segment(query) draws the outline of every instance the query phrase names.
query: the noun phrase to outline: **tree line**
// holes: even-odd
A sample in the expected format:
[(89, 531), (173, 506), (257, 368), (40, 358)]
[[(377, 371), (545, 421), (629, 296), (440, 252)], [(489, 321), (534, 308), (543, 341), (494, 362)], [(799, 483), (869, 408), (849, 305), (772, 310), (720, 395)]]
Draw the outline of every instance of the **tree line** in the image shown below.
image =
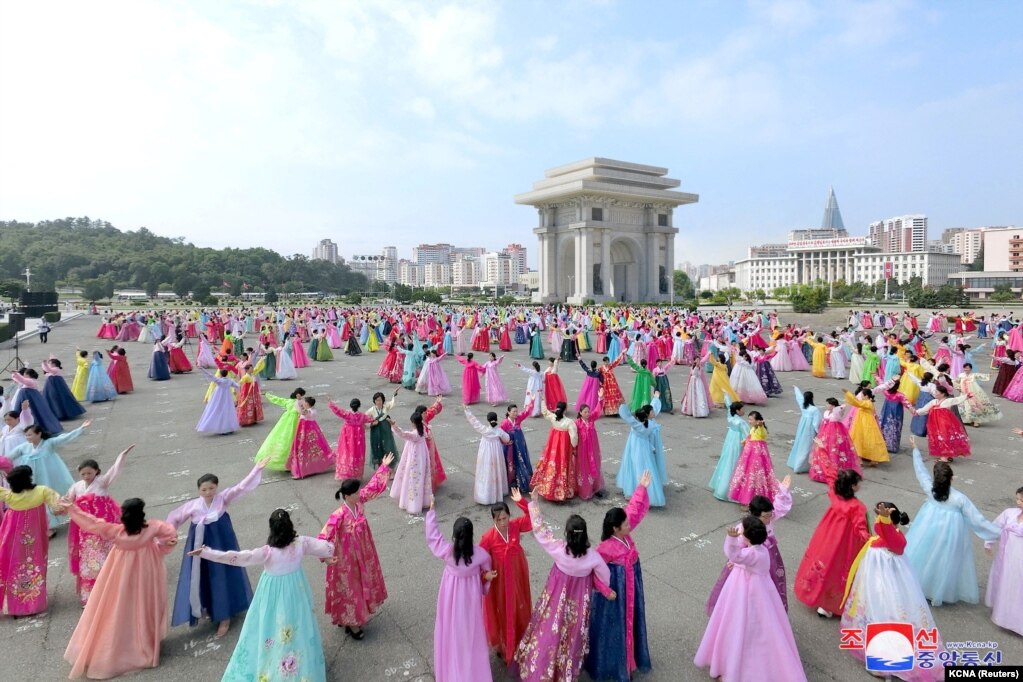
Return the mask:
[(265, 292), (270, 299), (282, 292), (322, 292), (328, 295), (340, 295), (368, 289), (367, 278), (343, 265), (312, 259), (300, 254), (286, 257), (267, 248), (223, 249), (201, 248), (185, 241), (184, 237), (173, 238), (159, 237), (143, 226), (136, 231), (121, 231), (106, 221), (80, 217), (29, 223), (0, 220), (0, 296), (16, 297), (25, 286), (24, 269), (31, 268), (32, 290), (45, 291), (60, 286), (81, 287), (85, 299), (98, 300), (111, 297), (115, 288), (138, 288), (154, 298), (160, 292), (173, 292), (182, 298), (209, 299), (211, 289), (226, 290), (236, 297), (245, 292)]

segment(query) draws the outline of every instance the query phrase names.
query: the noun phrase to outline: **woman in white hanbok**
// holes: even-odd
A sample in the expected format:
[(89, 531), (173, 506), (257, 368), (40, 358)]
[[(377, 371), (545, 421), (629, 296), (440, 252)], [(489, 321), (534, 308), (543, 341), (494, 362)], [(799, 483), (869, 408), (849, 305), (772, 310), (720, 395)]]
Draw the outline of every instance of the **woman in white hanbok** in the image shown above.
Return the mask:
[(766, 404), (768, 399), (754, 368), (749, 355), (744, 350), (736, 359), (728, 382), (744, 404)]
[(474, 491), (474, 499), (478, 504), (491, 505), (502, 500), (509, 492), (505, 454), (505, 446), (511, 442), (508, 434), (497, 426), (499, 422), (496, 412), (489, 412), (487, 416), (487, 424), (481, 423), (471, 412), (468, 407), (463, 405), (464, 412), (469, 423), (481, 436), (476, 465)]

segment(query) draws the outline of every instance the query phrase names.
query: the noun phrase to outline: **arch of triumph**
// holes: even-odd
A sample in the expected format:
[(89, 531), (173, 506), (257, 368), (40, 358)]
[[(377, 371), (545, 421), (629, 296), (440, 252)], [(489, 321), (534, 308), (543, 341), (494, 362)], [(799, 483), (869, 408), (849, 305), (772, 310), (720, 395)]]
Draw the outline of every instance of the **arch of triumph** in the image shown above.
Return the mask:
[(597, 301), (663, 301), (669, 299), (674, 267), (674, 239), (678, 229), (674, 226), (673, 214), (675, 207), (698, 202), (699, 195), (672, 190), (680, 186), (680, 181), (666, 177), (669, 169), (603, 158), (590, 158), (544, 171), (544, 179), (534, 183), (532, 191), (515, 195), (516, 204), (535, 206), (539, 217), (538, 226), (533, 230), (539, 239), (540, 300), (545, 303), (565, 301), (581, 305), (588, 298)]

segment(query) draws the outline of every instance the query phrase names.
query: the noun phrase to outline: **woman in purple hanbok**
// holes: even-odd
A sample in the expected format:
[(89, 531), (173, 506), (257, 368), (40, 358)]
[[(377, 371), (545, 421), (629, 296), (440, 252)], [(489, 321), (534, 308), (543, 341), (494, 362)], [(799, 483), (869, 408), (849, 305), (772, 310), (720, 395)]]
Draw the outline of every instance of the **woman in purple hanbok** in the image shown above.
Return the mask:
[(215, 376), (204, 369), (200, 368), (201, 372), (207, 376), (214, 384), (213, 390), (196, 427), (196, 431), (202, 433), (227, 434), (237, 431), (240, 427), (232, 393), (232, 389), (238, 389), (240, 384), (227, 377), (228, 369), (220, 369)]
[[(1023, 486), (1016, 490), (1015, 498), (1016, 506), (1003, 511), (992, 523), (1001, 530), (997, 552), (992, 552), (995, 541), (985, 542), (985, 549), (990, 554), (994, 554), (985, 600), (985, 604), (992, 609), (991, 619), (998, 626), (1023, 636), (1023, 611), (1019, 608), (1023, 600), (1023, 520)], [(1023, 435), (1017, 430), (1017, 435)]]
[(790, 682), (805, 682), (806, 678), (787, 615), (777, 589), (770, 576), (770, 553), (764, 545), (769, 535), (763, 521), (747, 515), (742, 522), (742, 533), (734, 527), (727, 528), (724, 551), (732, 567), (723, 586), (694, 659), (695, 666), (709, 669), (710, 676), (729, 681), (765, 679), (765, 664), (770, 664), (770, 678)]
[(609, 586), (611, 577), (609, 568), (598, 552), (591, 550), (585, 520), (574, 514), (567, 519), (565, 527), (566, 540), (556, 540), (549, 526), (545, 524), (539, 505), (539, 493), (534, 488), (529, 508), (534, 537), (554, 561), (546, 583), (534, 607), (532, 616), (514, 657), (513, 669), (521, 680), (577, 680), (589, 648), (588, 635), (592, 594), (594, 588), (608, 599), (613, 600), (618, 596)]
[(483, 597), (489, 590), (490, 583), (498, 574), (491, 568), (491, 556), (474, 542), (472, 521), (462, 516), (455, 520), (452, 541), (445, 539), (437, 525), (435, 510), (432, 503), (425, 522), (427, 544), (431, 553), (445, 563), (438, 594), (434, 632), (434, 664), (435, 678), (440, 681), (490, 682), (492, 677), (487, 636), (484, 623)]
[[(785, 517), (792, 508), (791, 485), (791, 476), (786, 476), (778, 485), (774, 502), (763, 496), (754, 496), (749, 505), (749, 514), (760, 520), (766, 527), (768, 536), (764, 543), (770, 556), (770, 576), (777, 589), (783, 605), (787, 612), (787, 592), (786, 571), (773, 529), (773, 521)], [(729, 561), (723, 569), (707, 601), (706, 610), (707, 615), (711, 615), (718, 600), (723, 586), (734, 566)], [(736, 525), (736, 529), (741, 531), (742, 523)]]

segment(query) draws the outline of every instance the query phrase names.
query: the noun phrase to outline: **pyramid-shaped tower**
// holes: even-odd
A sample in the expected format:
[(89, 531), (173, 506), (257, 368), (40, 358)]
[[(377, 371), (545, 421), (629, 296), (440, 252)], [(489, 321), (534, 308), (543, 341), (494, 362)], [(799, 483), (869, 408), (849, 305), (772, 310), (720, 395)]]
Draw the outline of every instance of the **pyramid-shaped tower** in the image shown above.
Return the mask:
[(822, 230), (845, 230), (844, 225), (833, 187), (830, 187), (829, 193), (821, 225)]

